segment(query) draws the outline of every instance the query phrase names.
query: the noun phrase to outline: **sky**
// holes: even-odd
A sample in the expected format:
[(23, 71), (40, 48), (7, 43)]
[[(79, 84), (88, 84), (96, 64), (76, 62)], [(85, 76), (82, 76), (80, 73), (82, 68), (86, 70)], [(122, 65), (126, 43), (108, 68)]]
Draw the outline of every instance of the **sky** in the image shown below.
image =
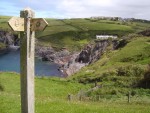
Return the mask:
[(21, 15), (20, 14), (20, 10), (22, 10), (25, 8), (29, 7), (35, 11), (36, 17), (49, 18), (85, 18), (94, 16), (106, 16), (117, 17), (130, 18), (145, 19), (150, 20), (150, 0), (0, 0), (0, 15), (17, 16)]

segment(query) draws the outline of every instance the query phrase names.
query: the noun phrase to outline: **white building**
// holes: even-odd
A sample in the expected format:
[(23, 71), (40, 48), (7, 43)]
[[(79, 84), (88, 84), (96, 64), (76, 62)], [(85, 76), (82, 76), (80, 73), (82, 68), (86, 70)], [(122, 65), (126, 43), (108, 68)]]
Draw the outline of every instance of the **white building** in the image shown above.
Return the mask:
[(96, 39), (107, 39), (111, 38), (114, 39), (119, 38), (117, 36), (109, 35), (96, 35)]

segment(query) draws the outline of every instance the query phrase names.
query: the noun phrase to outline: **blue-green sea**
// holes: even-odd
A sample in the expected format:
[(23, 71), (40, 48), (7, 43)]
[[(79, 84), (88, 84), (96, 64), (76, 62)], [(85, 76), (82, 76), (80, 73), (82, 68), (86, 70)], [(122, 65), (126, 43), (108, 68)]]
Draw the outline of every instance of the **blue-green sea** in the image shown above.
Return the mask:
[[(18, 50), (10, 50), (6, 52), (7, 53), (0, 54), (0, 71), (11, 72), (16, 72), (20, 73), (20, 51)], [(35, 75), (40, 76), (60, 76), (60, 78), (62, 74), (58, 69), (58, 65), (56, 65), (56, 64), (45, 61), (40, 60), (42, 59), (35, 58)]]

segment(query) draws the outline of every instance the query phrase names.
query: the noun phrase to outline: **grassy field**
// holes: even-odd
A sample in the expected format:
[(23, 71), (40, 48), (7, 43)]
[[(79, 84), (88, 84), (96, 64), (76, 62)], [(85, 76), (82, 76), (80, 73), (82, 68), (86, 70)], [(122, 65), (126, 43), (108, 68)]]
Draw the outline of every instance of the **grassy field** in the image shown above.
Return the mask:
[[(149, 104), (150, 106), (150, 103), (143, 103), (142, 101), (138, 103), (134, 102), (135, 103), (127, 103), (127, 101), (116, 101), (117, 99), (106, 101), (103, 98), (103, 101), (68, 101), (67, 99), (67, 95), (70, 94), (77, 94), (81, 89), (85, 90), (89, 88), (89, 85), (85, 85), (73, 82), (69, 82), (66, 80), (62, 78), (49, 78), (44, 77), (40, 78), (35, 78), (35, 113), (86, 113), (149, 113), (150, 109)], [(20, 78), (19, 74), (11, 73), (0, 73), (0, 113), (20, 113)]]

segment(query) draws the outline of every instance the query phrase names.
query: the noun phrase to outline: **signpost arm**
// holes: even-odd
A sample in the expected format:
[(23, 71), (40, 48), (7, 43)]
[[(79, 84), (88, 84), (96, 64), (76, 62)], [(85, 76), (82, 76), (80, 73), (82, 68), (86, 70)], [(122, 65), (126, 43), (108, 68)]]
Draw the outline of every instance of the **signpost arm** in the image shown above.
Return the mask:
[(30, 9), (26, 9), (20, 12), (20, 17), (24, 18), (24, 32), (21, 32), (20, 34), (21, 38), (20, 39), (21, 43), (20, 52), (20, 63), (21, 81), (21, 113), (34, 113), (34, 50), (35, 36), (35, 32), (30, 29), (31, 24), (31, 20), (34, 16), (34, 12)]

